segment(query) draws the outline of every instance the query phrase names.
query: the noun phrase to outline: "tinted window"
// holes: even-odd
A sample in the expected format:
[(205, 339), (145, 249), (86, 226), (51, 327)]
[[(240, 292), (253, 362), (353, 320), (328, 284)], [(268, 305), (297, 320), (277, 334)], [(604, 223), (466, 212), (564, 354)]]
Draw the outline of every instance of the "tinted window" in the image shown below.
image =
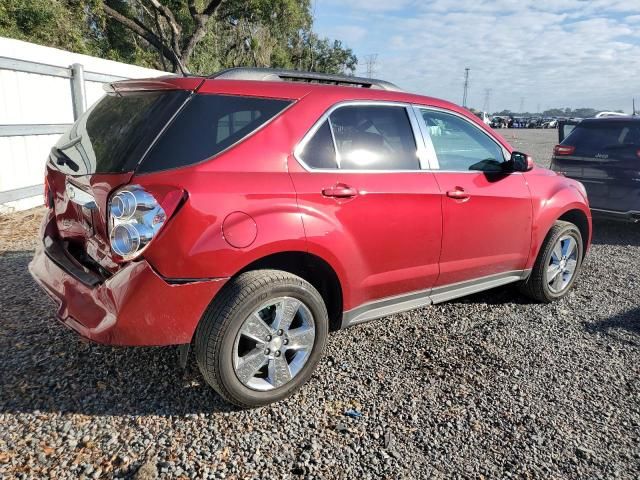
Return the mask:
[(222, 95), (195, 95), (173, 121), (140, 167), (141, 172), (155, 171), (191, 165), (216, 155), (246, 137), (285, 108), (290, 102), (284, 100)]
[(65, 164), (58, 164), (58, 168), (70, 174), (115, 173), (134, 170), (146, 150), (164, 126), (175, 113), (188, 96), (188, 92), (147, 92), (122, 95), (106, 95), (90, 109), (82, 115), (68, 132), (64, 134), (56, 144), (57, 154), (67, 157), (69, 161)]
[(429, 110), (421, 110), (437, 155), (439, 164), (441, 170), (466, 171), (472, 170), (483, 171), (501, 171), (504, 157), (501, 147), (478, 128), (467, 121), (455, 115)]
[(616, 153), (625, 154), (631, 153), (633, 155), (640, 146), (640, 123), (624, 122), (615, 121), (606, 123), (590, 122), (583, 122), (576, 126), (573, 130), (565, 139), (562, 144), (576, 147), (575, 155), (593, 156), (597, 155), (604, 160), (606, 156), (616, 157)]
[(401, 170), (420, 170), (415, 139), (405, 107), (381, 106), (362, 106), (347, 106), (339, 108), (331, 114), (330, 119), (339, 155), (340, 169)]
[(301, 155), (301, 159), (309, 166), (313, 168), (323, 169), (330, 168), (336, 168), (336, 155), (330, 127), (328, 121), (325, 121), (319, 129), (315, 133), (311, 139), (307, 142)]

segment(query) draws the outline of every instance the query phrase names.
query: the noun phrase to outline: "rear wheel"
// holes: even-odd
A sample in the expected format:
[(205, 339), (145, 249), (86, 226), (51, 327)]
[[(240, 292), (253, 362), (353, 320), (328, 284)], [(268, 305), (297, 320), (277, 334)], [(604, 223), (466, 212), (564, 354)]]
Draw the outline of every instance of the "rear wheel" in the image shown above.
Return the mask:
[(322, 298), (313, 286), (301, 278), (286, 272), (271, 270), (259, 270), (244, 273), (232, 280), (212, 303), (204, 315), (196, 331), (195, 346), (197, 363), (206, 381), (226, 400), (241, 407), (255, 407), (284, 399), (304, 384), (311, 375), (322, 353), (326, 341), (328, 329), (328, 315)]
[(563, 221), (557, 221), (549, 232), (543, 244), (529, 279), (522, 284), (520, 288), (522, 293), (540, 302), (548, 303), (559, 299), (565, 296), (571, 288), (577, 277), (580, 269), (583, 256), (583, 241), (580, 231), (574, 224)]

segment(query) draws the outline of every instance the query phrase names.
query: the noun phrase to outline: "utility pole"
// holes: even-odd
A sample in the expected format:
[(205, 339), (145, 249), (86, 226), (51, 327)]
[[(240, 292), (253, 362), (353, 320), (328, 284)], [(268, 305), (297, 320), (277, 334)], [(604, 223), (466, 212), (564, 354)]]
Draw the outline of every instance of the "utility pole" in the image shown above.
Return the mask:
[(374, 75), (376, 71), (376, 67), (378, 54), (376, 53), (372, 53), (374, 54), (365, 55), (366, 77), (369, 78), (373, 78)]
[(465, 74), (464, 89), (462, 105), (464, 107), (468, 106), (467, 105), (468, 94), (469, 78), (469, 74), (470, 68), (466, 66), (465, 70)]
[(524, 103), (525, 99), (526, 98), (522, 97), (520, 99), (520, 114), (524, 113)]
[(535, 113), (541, 113), (540, 107), (540, 103), (538, 103), (537, 106), (537, 112)]
[(490, 101), (492, 92), (492, 88), (486, 88), (484, 91), (484, 96), (483, 111), (489, 113), (490, 105)]

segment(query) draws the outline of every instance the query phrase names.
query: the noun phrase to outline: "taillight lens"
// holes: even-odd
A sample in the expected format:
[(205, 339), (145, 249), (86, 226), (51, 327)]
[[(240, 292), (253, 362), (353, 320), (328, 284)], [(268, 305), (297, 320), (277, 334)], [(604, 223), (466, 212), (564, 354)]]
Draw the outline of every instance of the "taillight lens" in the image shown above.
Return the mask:
[(636, 155), (639, 159), (640, 157), (640, 150), (639, 148), (636, 152)]
[(182, 191), (163, 192), (164, 207), (152, 194), (139, 185), (131, 185), (118, 190), (111, 198), (109, 202), (109, 236), (112, 251), (124, 260), (130, 260), (140, 255), (145, 248), (154, 238), (178, 205), (183, 195)]
[(557, 155), (570, 155), (574, 153), (575, 152), (575, 148), (574, 146), (564, 145), (559, 145), (561, 144), (554, 146), (554, 154)]

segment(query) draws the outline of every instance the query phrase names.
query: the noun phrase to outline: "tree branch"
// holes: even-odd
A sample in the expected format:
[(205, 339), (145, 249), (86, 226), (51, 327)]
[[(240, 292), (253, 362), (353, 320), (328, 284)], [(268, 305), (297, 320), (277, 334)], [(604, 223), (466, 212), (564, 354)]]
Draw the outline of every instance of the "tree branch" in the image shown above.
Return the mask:
[(168, 59), (177, 65), (179, 65), (186, 71), (180, 59), (174, 51), (163, 43), (149, 28), (136, 19), (132, 19), (127, 17), (121, 13), (105, 4), (103, 4), (104, 11), (109, 16), (136, 34), (143, 38), (160, 52)]
[(206, 33), (206, 27), (210, 18), (216, 11), (222, 2), (224, 0), (211, 0), (205, 8), (202, 13), (198, 13), (195, 0), (189, 0), (188, 5), (189, 11), (196, 25), (192, 34), (187, 40), (186, 45), (182, 52), (182, 58), (185, 63), (187, 62), (192, 54), (195, 47), (202, 39)]
[(179, 40), (181, 38), (182, 30), (181, 26), (175, 17), (172, 11), (166, 6), (160, 3), (159, 0), (148, 0), (151, 4), (166, 20), (171, 30), (172, 34), (172, 38), (173, 48), (176, 54), (181, 54), (181, 46)]

